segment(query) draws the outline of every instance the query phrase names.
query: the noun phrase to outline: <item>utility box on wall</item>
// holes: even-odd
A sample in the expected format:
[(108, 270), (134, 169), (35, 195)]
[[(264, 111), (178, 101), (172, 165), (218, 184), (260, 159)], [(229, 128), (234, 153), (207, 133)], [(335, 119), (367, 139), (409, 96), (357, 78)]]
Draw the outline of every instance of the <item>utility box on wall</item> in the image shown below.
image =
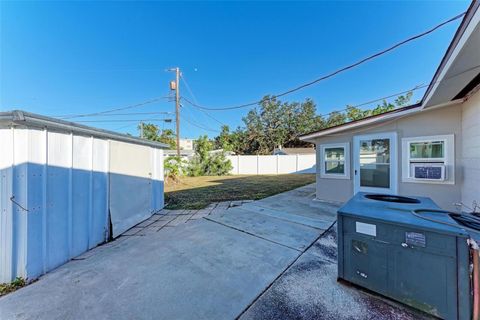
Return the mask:
[[(153, 142), (59, 120), (19, 111), (0, 113), (0, 144), (2, 148), (0, 157), (0, 282), (9, 282), (16, 277), (33, 279), (66, 262), (72, 258), (116, 236), (150, 216), (164, 206), (163, 173), (163, 144)], [(122, 159), (128, 160), (122, 166)]]

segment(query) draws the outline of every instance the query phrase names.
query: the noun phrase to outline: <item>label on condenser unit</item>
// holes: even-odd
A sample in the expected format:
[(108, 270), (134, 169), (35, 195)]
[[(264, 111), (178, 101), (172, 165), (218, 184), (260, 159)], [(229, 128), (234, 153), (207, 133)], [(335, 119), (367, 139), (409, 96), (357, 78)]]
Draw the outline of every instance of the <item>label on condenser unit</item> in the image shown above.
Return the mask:
[(376, 225), (372, 224), (369, 224), (360, 222), (356, 222), (356, 232), (376, 237)]
[(425, 234), (416, 232), (405, 232), (405, 243), (408, 243), (406, 244), (411, 245), (419, 247), (426, 247), (426, 238)]

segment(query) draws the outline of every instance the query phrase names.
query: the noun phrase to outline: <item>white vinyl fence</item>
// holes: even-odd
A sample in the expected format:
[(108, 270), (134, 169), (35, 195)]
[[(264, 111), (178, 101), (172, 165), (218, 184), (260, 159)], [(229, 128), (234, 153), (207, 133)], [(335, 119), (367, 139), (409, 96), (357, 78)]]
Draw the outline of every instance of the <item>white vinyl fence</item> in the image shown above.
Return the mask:
[(237, 155), (233, 156), (226, 156), (231, 162), (233, 167), (230, 173), (233, 174), (269, 174), (314, 173), (316, 172), (316, 155)]

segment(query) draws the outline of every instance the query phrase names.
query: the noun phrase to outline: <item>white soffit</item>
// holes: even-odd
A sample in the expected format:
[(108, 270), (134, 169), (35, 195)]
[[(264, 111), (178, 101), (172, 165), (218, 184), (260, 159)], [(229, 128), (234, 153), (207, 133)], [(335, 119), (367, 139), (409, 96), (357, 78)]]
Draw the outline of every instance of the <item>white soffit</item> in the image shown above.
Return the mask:
[(459, 41), (445, 65), (442, 69), (439, 76), (432, 87), (432, 89), (425, 98), (422, 107), (427, 108), (431, 107), (451, 101), (480, 71), (480, 10), (477, 10), (465, 30)]

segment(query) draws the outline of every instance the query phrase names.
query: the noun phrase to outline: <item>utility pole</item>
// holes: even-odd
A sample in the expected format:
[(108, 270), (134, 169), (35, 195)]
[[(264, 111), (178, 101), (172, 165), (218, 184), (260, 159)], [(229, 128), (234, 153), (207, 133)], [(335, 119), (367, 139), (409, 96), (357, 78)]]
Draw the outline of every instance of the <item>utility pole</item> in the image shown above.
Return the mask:
[(181, 68), (177, 67), (176, 68), (172, 68), (167, 71), (175, 71), (176, 75), (175, 81), (171, 81), (170, 84), (170, 88), (171, 90), (175, 90), (175, 103), (176, 125), (176, 138), (177, 156), (180, 156), (180, 96), (179, 87), (180, 73), (180, 69)]
[(176, 71), (176, 93), (175, 97), (176, 107), (176, 138), (177, 156), (180, 156), (180, 97), (179, 86), (180, 70), (177, 66)]
[(140, 136), (143, 140), (144, 136), (144, 123), (142, 122), (140, 122), (140, 130), (141, 134), (140, 132)]

